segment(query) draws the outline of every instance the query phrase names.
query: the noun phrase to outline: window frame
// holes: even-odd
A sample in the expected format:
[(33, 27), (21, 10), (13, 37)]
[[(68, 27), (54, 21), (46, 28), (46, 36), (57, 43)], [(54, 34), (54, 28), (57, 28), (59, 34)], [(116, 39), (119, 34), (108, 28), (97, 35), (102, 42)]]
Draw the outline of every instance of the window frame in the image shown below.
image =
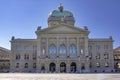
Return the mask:
[(72, 44), (71, 44), (69, 48), (69, 53), (72, 54), (77, 54), (77, 49), (76, 45)]
[(67, 53), (67, 49), (65, 45), (63, 44), (61, 44), (59, 48), (59, 53), (62, 54), (66, 54)]

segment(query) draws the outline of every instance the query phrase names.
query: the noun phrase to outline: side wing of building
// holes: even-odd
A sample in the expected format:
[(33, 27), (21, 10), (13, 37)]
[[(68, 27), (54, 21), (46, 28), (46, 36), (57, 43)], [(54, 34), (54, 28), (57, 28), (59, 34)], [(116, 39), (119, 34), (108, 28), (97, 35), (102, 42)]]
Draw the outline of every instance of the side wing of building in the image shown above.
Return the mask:
[(10, 54), (10, 50), (6, 49), (7, 48), (0, 47), (0, 72), (5, 72), (9, 70), (10, 66), (10, 60), (9, 56)]
[(89, 40), (88, 44), (89, 42), (88, 48), (90, 60), (90, 68), (91, 72), (113, 72), (114, 68), (114, 64), (113, 51), (113, 41), (111, 37), (110, 38), (106, 38), (105, 40), (105, 38), (101, 39), (89, 39)]
[(10, 64), (10, 70), (14, 72), (15, 71), (21, 72), (30, 70), (33, 71), (34, 71), (34, 68), (36, 68), (36, 62), (37, 48), (37, 43), (36, 39), (14, 39), (12, 40), (11, 41), (11, 49), (10, 62), (11, 66)]

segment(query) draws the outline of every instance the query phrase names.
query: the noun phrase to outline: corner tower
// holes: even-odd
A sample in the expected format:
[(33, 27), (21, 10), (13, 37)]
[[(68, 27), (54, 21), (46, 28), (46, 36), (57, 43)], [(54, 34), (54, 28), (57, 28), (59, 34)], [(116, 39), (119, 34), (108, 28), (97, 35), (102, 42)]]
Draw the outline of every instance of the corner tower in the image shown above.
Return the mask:
[(54, 10), (51, 12), (50, 13), (48, 19), (48, 27), (52, 27), (59, 24), (63, 23), (74, 26), (75, 21), (74, 18), (73, 14), (69, 11), (63, 9), (65, 8), (60, 4), (60, 6), (58, 6), (58, 10)]

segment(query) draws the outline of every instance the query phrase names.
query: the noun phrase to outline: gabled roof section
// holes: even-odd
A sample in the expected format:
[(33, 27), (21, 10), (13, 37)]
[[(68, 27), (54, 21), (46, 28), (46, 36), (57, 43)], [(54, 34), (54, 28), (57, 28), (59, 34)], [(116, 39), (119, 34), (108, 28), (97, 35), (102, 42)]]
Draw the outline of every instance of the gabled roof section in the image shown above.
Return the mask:
[(89, 32), (87, 29), (83, 29), (66, 24), (62, 23), (55, 26), (51, 27), (50, 27), (43, 29), (37, 30), (36, 32), (37, 36), (39, 34), (65, 34), (63, 33), (68, 34), (72, 34), (70, 33), (75, 34), (87, 34), (88, 36)]

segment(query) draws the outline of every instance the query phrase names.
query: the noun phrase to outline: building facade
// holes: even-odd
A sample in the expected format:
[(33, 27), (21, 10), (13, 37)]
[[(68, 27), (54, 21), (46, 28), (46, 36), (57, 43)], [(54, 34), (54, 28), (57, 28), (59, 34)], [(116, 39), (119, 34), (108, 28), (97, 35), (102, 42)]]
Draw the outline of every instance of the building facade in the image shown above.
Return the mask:
[(105, 38), (93, 39), (89, 38), (89, 34), (90, 32), (86, 26), (83, 27), (85, 28), (80, 28), (75, 26), (75, 20), (73, 14), (69, 11), (63, 9), (63, 6), (60, 5), (57, 10), (52, 11), (49, 15), (48, 20), (48, 27), (43, 29), (39, 25), (38, 27), (35, 33), (36, 33), (37, 37), (36, 39), (17, 39), (14, 37), (13, 36), (11, 40), (11, 44), (10, 67), (11, 71), (16, 72), (58, 72), (56, 73), (62, 72), (73, 73), (78, 72), (76, 73), (91, 72), (112, 72), (114, 71), (114, 67), (113, 48), (113, 41), (112, 37)]
[(114, 64), (115, 72), (120, 72), (120, 46), (114, 49)]
[(0, 47), (0, 72), (8, 72), (10, 68), (10, 59), (9, 54), (10, 56), (10, 50), (6, 49), (2, 47)]

